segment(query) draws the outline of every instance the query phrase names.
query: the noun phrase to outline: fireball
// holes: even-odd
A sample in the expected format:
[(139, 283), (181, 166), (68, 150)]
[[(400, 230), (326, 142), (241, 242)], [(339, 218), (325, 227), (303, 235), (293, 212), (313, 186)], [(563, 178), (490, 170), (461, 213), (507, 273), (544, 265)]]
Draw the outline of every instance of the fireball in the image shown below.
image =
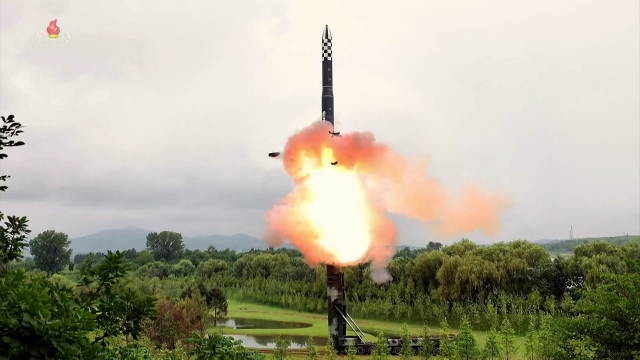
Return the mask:
[(386, 145), (377, 142), (371, 133), (353, 132), (336, 139), (327, 135), (328, 123), (320, 121), (313, 124), (290, 137), (284, 151), (284, 168), (295, 181), (295, 187), (280, 204), (274, 206), (267, 214), (267, 230), (263, 239), (271, 246), (278, 246), (288, 240), (304, 254), (307, 264), (330, 263), (338, 265), (351, 265), (372, 261), (375, 268), (385, 268), (393, 256), (397, 233), (395, 225), (386, 217), (386, 213), (395, 213), (427, 223), (435, 234), (445, 236), (468, 233), (479, 230), (485, 233), (496, 233), (499, 229), (499, 214), (509, 205), (504, 196), (485, 194), (473, 187), (465, 190), (456, 202), (451, 202), (448, 194), (437, 180), (427, 175), (424, 161), (406, 159)]
[(300, 204), (299, 208), (302, 215), (309, 220), (310, 225), (318, 235), (317, 242), (325, 251), (333, 255), (335, 261), (341, 264), (355, 263), (363, 257), (369, 248), (372, 241), (369, 226), (367, 193), (362, 180), (356, 172), (337, 166), (330, 165), (334, 158), (331, 148), (323, 148), (320, 165), (316, 168), (310, 170), (309, 175), (304, 184), (310, 194), (308, 199)]

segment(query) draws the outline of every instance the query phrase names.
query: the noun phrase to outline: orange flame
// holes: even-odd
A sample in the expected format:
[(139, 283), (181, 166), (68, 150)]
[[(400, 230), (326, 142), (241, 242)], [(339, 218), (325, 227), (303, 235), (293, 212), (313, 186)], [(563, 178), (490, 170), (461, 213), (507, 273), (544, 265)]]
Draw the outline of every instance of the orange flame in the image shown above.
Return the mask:
[[(451, 204), (449, 195), (436, 179), (426, 175), (428, 161), (406, 159), (386, 145), (376, 142), (372, 133), (356, 132), (333, 138), (327, 134), (331, 127), (329, 123), (320, 120), (290, 137), (283, 153), (284, 168), (296, 183), (293, 191), (267, 213), (267, 230), (263, 238), (270, 246), (281, 246), (287, 239), (302, 252), (308, 264), (329, 263), (340, 265), (351, 265), (371, 261), (375, 269), (385, 268), (394, 254), (397, 230), (394, 224), (385, 216), (385, 212), (399, 214), (428, 223), (437, 237), (469, 233), (479, 230), (486, 234), (495, 234), (500, 228), (499, 215), (508, 205), (508, 201), (500, 195), (487, 195), (470, 186), (455, 203)], [(339, 161), (336, 166), (330, 165), (334, 161)]]

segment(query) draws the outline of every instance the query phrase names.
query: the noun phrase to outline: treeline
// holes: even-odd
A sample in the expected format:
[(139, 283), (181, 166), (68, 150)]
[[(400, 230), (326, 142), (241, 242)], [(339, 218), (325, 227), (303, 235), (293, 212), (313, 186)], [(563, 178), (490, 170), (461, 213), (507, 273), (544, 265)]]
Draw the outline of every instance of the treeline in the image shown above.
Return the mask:
[[(466, 321), (476, 330), (488, 330), (491, 335), (504, 328), (526, 337), (529, 344), (537, 343), (547, 359), (584, 358), (627, 358), (640, 348), (640, 326), (636, 320), (640, 315), (640, 244), (633, 242), (618, 246), (603, 241), (578, 245), (570, 257), (552, 259), (542, 246), (522, 240), (482, 247), (464, 239), (448, 246), (425, 249), (406, 249), (392, 260), (387, 269), (394, 279), (390, 283), (378, 285), (371, 280), (368, 264), (343, 268), (349, 311), (355, 318), (423, 324), (461, 328)], [(129, 284), (143, 293), (178, 297), (189, 282), (200, 281), (223, 288), (227, 297), (249, 302), (268, 304), (295, 310), (322, 313), (326, 312), (326, 268), (322, 265), (312, 268), (308, 267), (298, 250), (283, 249), (237, 253), (212, 247), (205, 251), (180, 249), (180, 255), (167, 261), (157, 256), (157, 252), (149, 249), (126, 252), (135, 269)], [(86, 255), (78, 266), (88, 261), (96, 256)], [(592, 356), (576, 355), (580, 348)], [(538, 351), (530, 344), (530, 352)]]
[[(542, 246), (522, 240), (485, 246), (477, 245), (466, 239), (448, 246), (432, 243), (425, 249), (402, 249), (387, 267), (393, 281), (379, 286), (372, 281), (368, 264), (343, 268), (350, 312), (359, 318), (438, 324), (445, 318), (454, 326), (459, 325), (463, 315), (467, 316), (476, 329), (488, 330), (508, 317), (518, 333), (525, 334), (528, 316), (542, 312), (554, 315), (569, 312), (583, 289), (601, 284), (604, 274), (638, 273), (637, 263), (640, 259), (640, 243), (632, 242), (618, 246), (605, 242), (595, 242), (578, 245), (570, 258), (553, 258)], [(212, 246), (206, 251), (184, 249), (180, 234), (166, 231), (159, 233), (149, 233), (146, 250), (138, 251), (131, 249), (124, 252), (125, 259), (133, 265), (134, 273), (143, 278), (160, 279), (193, 277), (217, 284), (232, 298), (310, 312), (326, 312), (326, 267), (322, 265), (312, 268), (308, 267), (299, 251), (291, 249), (254, 250), (243, 253), (228, 250), (219, 250)], [(101, 262), (104, 254), (76, 254), (73, 263), (81, 273)], [(31, 244), (61, 244), (65, 234), (48, 231), (36, 236)], [(38, 251), (34, 251), (34, 262), (19, 265), (36, 267), (44, 262), (46, 272), (60, 267), (38, 260)], [(65, 248), (53, 252), (50, 245), (49, 252), (65, 254)]]
[[(476, 328), (486, 330), (508, 318), (520, 334), (525, 333), (527, 318), (542, 311), (553, 315), (570, 312), (585, 287), (600, 284), (603, 275), (608, 273), (621, 274), (638, 272), (636, 262), (640, 253), (640, 244), (629, 244), (618, 247), (607, 243), (594, 243), (576, 247), (575, 256), (568, 259), (551, 259), (541, 246), (522, 241), (490, 246), (478, 246), (465, 239), (441, 250), (422, 253), (414, 259), (403, 257), (395, 258), (387, 268), (393, 277), (392, 283), (381, 285), (372, 282), (367, 265), (343, 268), (350, 312), (360, 318), (436, 324), (446, 318), (456, 327), (465, 314)], [(240, 299), (305, 311), (324, 312), (326, 307), (323, 297), (326, 290), (324, 267), (295, 272), (294, 260), (283, 254), (264, 253), (243, 256), (233, 265), (229, 278), (236, 281), (234, 288), (229, 290), (231, 295)]]
[(544, 248), (551, 253), (556, 253), (565, 254), (572, 253), (577, 245), (586, 244), (594, 242), (607, 242), (616, 245), (622, 245), (629, 242), (640, 242), (640, 236), (636, 235), (623, 235), (623, 236), (596, 238), (583, 238), (579, 239), (555, 241), (543, 244)]
[[(516, 334), (525, 335), (541, 330), (556, 339), (566, 339), (576, 346), (594, 349), (594, 354), (609, 354), (617, 348), (623, 351), (640, 332), (640, 327), (628, 315), (638, 313), (640, 297), (636, 288), (640, 271), (640, 243), (631, 242), (618, 246), (605, 242), (593, 242), (577, 246), (570, 258), (552, 258), (542, 246), (522, 240), (480, 247), (469, 240), (464, 239), (456, 243), (441, 247), (435, 244), (429, 249), (404, 249), (387, 267), (394, 280), (381, 285), (373, 283), (368, 264), (343, 268), (349, 311), (355, 318), (423, 324), (439, 325), (443, 322), (458, 329), (466, 319), (475, 330), (495, 330), (507, 321)], [(134, 269), (130, 284), (144, 294), (178, 297), (191, 282), (203, 282), (223, 289), (227, 297), (249, 302), (268, 304), (295, 310), (322, 313), (326, 312), (326, 267), (321, 265), (311, 269), (297, 250), (283, 249), (238, 253), (228, 250), (221, 251), (212, 247), (205, 251), (183, 249), (179, 233), (163, 232), (149, 237), (147, 249), (141, 251), (129, 250), (124, 254)], [(101, 254), (80, 254), (75, 257), (79, 273), (100, 263)], [(586, 318), (615, 319), (615, 326), (598, 330), (582, 320)], [(597, 299), (607, 299), (607, 305), (618, 304), (610, 308)]]

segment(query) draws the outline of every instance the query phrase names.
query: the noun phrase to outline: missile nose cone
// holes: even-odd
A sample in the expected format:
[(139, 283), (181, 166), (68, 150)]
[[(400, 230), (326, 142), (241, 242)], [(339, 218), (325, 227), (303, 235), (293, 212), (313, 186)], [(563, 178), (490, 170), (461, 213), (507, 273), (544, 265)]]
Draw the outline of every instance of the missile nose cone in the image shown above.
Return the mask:
[(328, 27), (328, 25), (325, 25), (325, 28), (323, 32), (323, 40), (331, 40), (332, 38), (331, 33)]

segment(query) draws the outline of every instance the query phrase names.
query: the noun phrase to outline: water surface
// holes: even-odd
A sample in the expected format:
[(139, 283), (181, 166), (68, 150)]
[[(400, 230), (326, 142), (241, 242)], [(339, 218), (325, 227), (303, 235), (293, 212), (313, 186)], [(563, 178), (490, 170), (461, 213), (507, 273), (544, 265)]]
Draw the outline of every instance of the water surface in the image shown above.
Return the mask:
[(294, 322), (279, 321), (247, 318), (228, 318), (224, 319), (217, 320), (217, 326), (234, 328), (235, 329), (290, 329), (311, 327), (311, 324)]
[[(241, 340), (244, 347), (260, 349), (265, 348), (275, 348), (276, 342), (279, 336), (265, 335), (228, 335), (224, 334), (237, 340)], [(285, 340), (289, 341), (290, 345), (289, 348), (294, 349), (306, 348), (308, 338), (307, 336), (289, 335), (282, 335), (281, 337)], [(315, 346), (325, 346), (328, 340), (326, 337), (314, 337)]]

